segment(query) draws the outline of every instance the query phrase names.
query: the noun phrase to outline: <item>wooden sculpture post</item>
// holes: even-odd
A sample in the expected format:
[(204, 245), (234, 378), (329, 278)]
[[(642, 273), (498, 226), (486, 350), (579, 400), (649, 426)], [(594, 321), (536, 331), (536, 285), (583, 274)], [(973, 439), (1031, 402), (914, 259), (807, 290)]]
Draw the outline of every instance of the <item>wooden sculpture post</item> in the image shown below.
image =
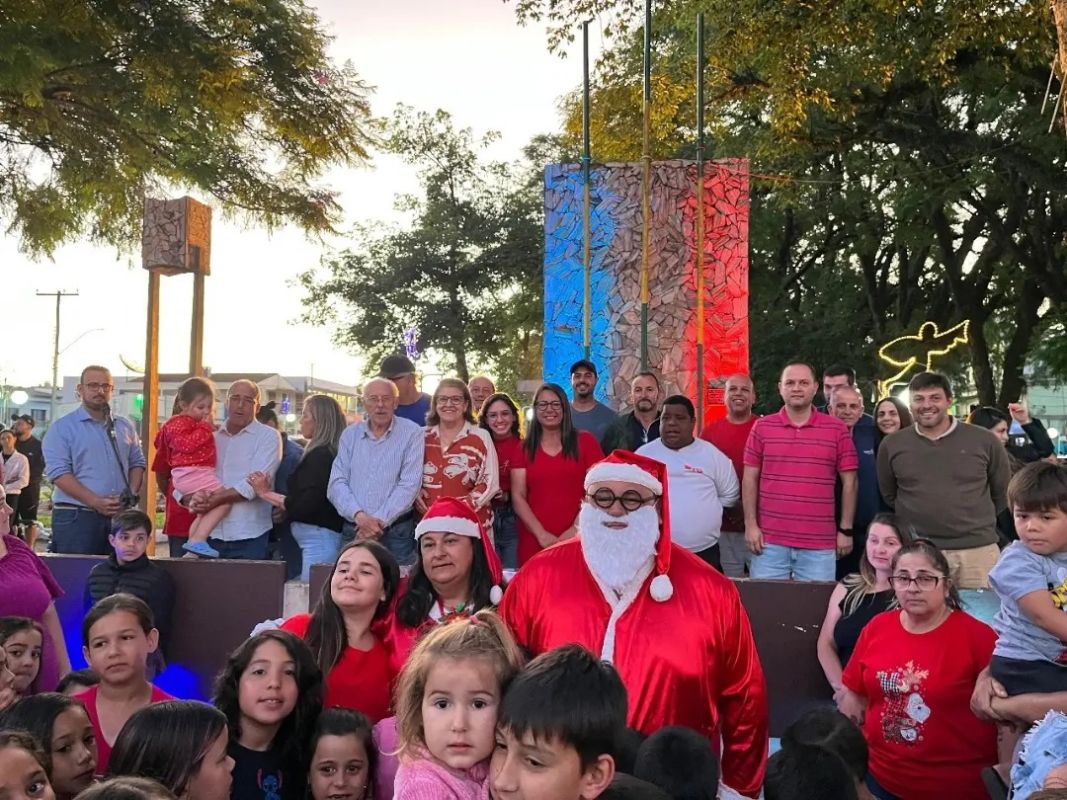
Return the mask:
[[(146, 199), (142, 239), (142, 266), (149, 271), (145, 366), (143, 392), (142, 444), (150, 468), (154, 455), (154, 441), (158, 425), (159, 407), (158, 365), (160, 281), (162, 276), (192, 273), (194, 282), (190, 352), (190, 374), (202, 375), (204, 296), (204, 280), (210, 269), (211, 208), (188, 197), (173, 200)], [(142, 502), (147, 513), (154, 517), (156, 493), (155, 474), (148, 468), (142, 490)]]

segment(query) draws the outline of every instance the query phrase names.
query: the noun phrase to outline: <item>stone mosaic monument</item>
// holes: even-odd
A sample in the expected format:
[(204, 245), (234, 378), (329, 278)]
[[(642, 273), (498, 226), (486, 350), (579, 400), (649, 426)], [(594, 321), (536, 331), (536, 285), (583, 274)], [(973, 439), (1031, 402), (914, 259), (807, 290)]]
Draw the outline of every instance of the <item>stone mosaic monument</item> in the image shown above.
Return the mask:
[[(642, 165), (638, 163), (597, 165), (591, 172), (591, 358), (601, 371), (596, 396), (617, 409), (628, 406), (629, 382), (640, 369), (642, 218)], [(696, 162), (673, 160), (652, 163), (649, 271), (648, 366), (664, 380), (666, 394), (683, 393), (695, 401), (697, 394)], [(704, 401), (708, 420), (723, 415), (721, 383), (732, 373), (748, 370), (748, 229), (749, 195), (748, 161), (724, 160), (704, 164), (704, 268), (705, 310)], [(569, 387), (569, 366), (583, 355), (584, 282), (581, 165), (549, 165), (545, 171), (546, 248), (545, 253), (544, 379)]]

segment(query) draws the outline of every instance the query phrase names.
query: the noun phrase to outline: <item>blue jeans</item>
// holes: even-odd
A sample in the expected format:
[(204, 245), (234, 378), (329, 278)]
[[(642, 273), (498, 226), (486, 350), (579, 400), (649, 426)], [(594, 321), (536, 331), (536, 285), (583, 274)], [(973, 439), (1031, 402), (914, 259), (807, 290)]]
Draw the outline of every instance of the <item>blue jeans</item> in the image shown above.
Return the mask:
[(495, 549), (504, 569), (517, 569), (517, 546), (518, 542), (517, 527), (517, 518), (512, 506), (509, 504), (504, 506), (494, 507), (494, 519), (493, 524)]
[(753, 556), (750, 566), (750, 577), (754, 579), (772, 579), (804, 581), (811, 582), (820, 581), (831, 582), (835, 580), (836, 550), (811, 550), (764, 543), (762, 555)]
[(866, 780), (867, 788), (876, 800), (897, 800), (899, 799), (879, 784), (872, 774), (868, 773)]
[(54, 507), (52, 518), (52, 530), (51, 551), (55, 553), (74, 554), (108, 555), (112, 549), (108, 541), (111, 530), (111, 518), (104, 516), (89, 508)]
[(314, 564), (334, 564), (341, 546), (341, 533), (330, 529), (296, 521), (289, 523), (292, 535), (302, 552), (300, 580), (306, 583), (309, 579), (310, 568)]
[(223, 541), (210, 536), (207, 543), (219, 552), (219, 558), (241, 560), (268, 560), (269, 530), (258, 536), (247, 539), (231, 541)]
[[(386, 527), (380, 540), (381, 544), (386, 547), (395, 558), (400, 566), (412, 566), (416, 559), (416, 542), (414, 536), (415, 523), (414, 515), (409, 515), (402, 517)], [(345, 522), (342, 534), (342, 547), (355, 539), (356, 530), (353, 523)]]

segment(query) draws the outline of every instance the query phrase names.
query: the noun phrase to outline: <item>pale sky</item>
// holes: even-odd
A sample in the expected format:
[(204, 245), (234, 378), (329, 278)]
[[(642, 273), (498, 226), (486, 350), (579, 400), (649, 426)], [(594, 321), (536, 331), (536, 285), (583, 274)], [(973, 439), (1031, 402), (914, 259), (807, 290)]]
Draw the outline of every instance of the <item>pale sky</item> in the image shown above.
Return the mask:
[[(458, 125), (503, 133), (490, 154), (499, 159), (518, 158), (522, 146), (535, 134), (559, 130), (558, 98), (581, 82), (580, 44), (565, 61), (548, 53), (543, 29), (518, 27), (512, 4), (487, 0), (311, 0), (334, 40), (332, 54), (339, 63), (349, 59), (363, 78), (377, 89), (372, 97), (372, 112), (385, 116), (399, 102), (430, 111), (440, 107), (452, 113)], [(36, 296), (36, 291), (79, 291), (79, 296), (62, 300), (59, 376), (77, 374), (84, 364), (98, 362), (124, 375), (120, 355), (136, 365), (144, 363), (147, 274), (140, 266), (139, 255), (76, 242), (58, 249), (52, 261), (33, 261), (19, 252), (15, 238), (0, 234), (0, 274), (4, 279), (6, 344), (0, 357), (0, 384), (29, 387), (50, 380), (53, 343), (54, 299)], [(318, 263), (325, 247), (291, 227), (269, 233), (224, 220), (216, 209), (213, 224), (211, 276), (207, 279), (204, 364), (216, 372), (275, 372), (291, 375), (310, 374), (341, 383), (357, 383), (364, 373), (360, 360), (331, 343), (331, 331), (294, 322), (301, 314), (302, 290), (287, 286), (288, 279)], [(371, 169), (334, 171), (326, 182), (339, 192), (347, 221), (396, 218), (391, 206), (395, 192), (416, 189), (414, 173), (397, 160), (376, 154)], [(160, 369), (163, 373), (187, 370), (192, 277), (178, 276), (161, 279)], [(594, 33), (593, 55), (600, 45)]]

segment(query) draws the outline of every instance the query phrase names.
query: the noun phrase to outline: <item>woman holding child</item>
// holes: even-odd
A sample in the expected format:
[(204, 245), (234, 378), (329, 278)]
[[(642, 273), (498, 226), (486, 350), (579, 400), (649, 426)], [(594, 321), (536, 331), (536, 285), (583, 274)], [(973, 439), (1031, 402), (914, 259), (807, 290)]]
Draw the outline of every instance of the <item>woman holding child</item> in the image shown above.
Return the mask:
[(843, 692), (839, 702), (842, 712), (861, 724), (870, 750), (869, 789), (878, 800), (984, 800), (987, 795), (981, 776), (982, 769), (996, 762), (996, 728), (975, 718), (969, 707), (971, 688), (992, 655), (995, 637), (992, 629), (962, 610), (959, 594), (951, 580), (946, 558), (934, 544), (922, 538), (901, 547), (893, 558), (889, 581), (900, 609), (879, 614), (863, 630), (842, 675)]

